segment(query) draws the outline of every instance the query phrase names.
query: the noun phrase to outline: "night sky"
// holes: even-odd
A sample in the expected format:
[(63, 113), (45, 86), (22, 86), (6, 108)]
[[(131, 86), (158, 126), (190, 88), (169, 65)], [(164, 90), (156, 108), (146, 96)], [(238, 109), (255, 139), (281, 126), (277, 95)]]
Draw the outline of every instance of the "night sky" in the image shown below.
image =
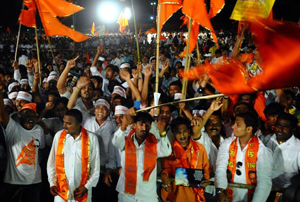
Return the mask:
[[(76, 14), (76, 30), (85, 30), (90, 29), (93, 22), (98, 26), (104, 24), (97, 16), (97, 6), (102, 0), (74, 0), (75, 3), (85, 8), (86, 9)], [(293, 22), (298, 22), (300, 15), (300, 0), (276, 0), (274, 7), (273, 6), (274, 19), (279, 20), (284, 19), (282, 20)], [(9, 0), (5, 2), (6, 6), (1, 6), (0, 14), (1, 16), (0, 25), (2, 29), (6, 30), (7, 26), (12, 30), (17, 31), (18, 27), (17, 19), (21, 9), (22, 4), (22, 0)], [(141, 26), (143, 30), (151, 27), (155, 27), (155, 21), (150, 21), (150, 14), (152, 16), (153, 8), (149, 3), (156, 0), (134, 0), (135, 11), (137, 23), (137, 27)], [(237, 23), (229, 19), (231, 13), (235, 4), (236, 0), (225, 0), (225, 6), (221, 12), (213, 20), (212, 18), (212, 23), (215, 29), (228, 29), (236, 27)], [(182, 14), (179, 10), (169, 21), (164, 29), (167, 30), (171, 30), (178, 29), (181, 23), (179, 19)], [(112, 24), (105, 24), (110, 30), (115, 30), (119, 27), (117, 23)], [(124, 8), (126, 5), (131, 6), (131, 0), (125, 0), (125, 3), (118, 1)], [(72, 17), (67, 18), (64, 22), (66, 25), (70, 25), (72, 22)], [(133, 19), (129, 21), (130, 27), (133, 31)], [(38, 19), (38, 27), (41, 27), (40, 22)], [(208, 3), (209, 3), (209, 0), (204, 0)]]

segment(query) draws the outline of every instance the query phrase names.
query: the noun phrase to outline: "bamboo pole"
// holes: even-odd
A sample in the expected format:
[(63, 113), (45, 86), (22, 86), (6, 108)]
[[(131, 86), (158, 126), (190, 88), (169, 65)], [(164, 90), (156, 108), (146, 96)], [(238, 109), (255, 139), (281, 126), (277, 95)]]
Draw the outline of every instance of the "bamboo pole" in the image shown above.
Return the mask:
[[(17, 61), (17, 55), (19, 43), (20, 34), (21, 30), (21, 22), (19, 22), (18, 34), (17, 39), (16, 47), (15, 51), (15, 55), (14, 60)], [(24, 8), (24, 3), (22, 3), (22, 7), (21, 12)]]
[(56, 66), (58, 71), (57, 72), (59, 77), (60, 75), (59, 70), (59, 66), (58, 66), (56, 61), (54, 55), (51, 42), (50, 39), (51, 38), (47, 36), (48, 43), (50, 48), (51, 53)]
[(186, 99), (182, 99), (178, 101), (170, 102), (161, 104), (156, 106), (152, 106), (137, 110), (136, 112), (140, 112), (150, 110), (154, 108), (156, 108), (169, 105), (173, 105), (179, 103), (192, 101), (204, 99), (210, 99), (218, 97), (225, 96), (224, 94), (214, 94), (216, 95), (211, 95), (198, 97)]
[(156, 45), (156, 74), (155, 89), (155, 93), (158, 93), (159, 75), (159, 52), (160, 36), (160, 24), (161, 18), (160, 20), (161, 10), (161, 3), (158, 3), (157, 16), (157, 28)]
[[(41, 73), (40, 57), (39, 52), (38, 38), (37, 31), (37, 27), (35, 27), (35, 37), (36, 41), (37, 55), (38, 62), (39, 74)], [(40, 76), (39, 84), (41, 85), (41, 78)]]
[(135, 32), (136, 43), (137, 49), (138, 63), (141, 62), (140, 55), (139, 44), (137, 32), (136, 20), (135, 15), (134, 8), (134, 4), (133, 0), (131, 0), (132, 8), (132, 13), (134, 22)]

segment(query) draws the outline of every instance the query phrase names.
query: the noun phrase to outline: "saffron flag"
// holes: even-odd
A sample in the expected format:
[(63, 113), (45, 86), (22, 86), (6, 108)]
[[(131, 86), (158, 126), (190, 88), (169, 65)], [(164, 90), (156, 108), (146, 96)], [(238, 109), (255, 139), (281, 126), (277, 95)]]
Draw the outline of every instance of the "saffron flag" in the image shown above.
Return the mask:
[(184, 2), (183, 0), (182, 11), (185, 15), (190, 17), (198, 23), (210, 31), (214, 40), (214, 41), (218, 47), (218, 42), (217, 37), (213, 28), (210, 20), (208, 16), (204, 0), (185, 0)]
[[(182, 6), (182, 0), (159, 0), (158, 2), (160, 5), (160, 23), (158, 26), (158, 19), (156, 19), (157, 21), (157, 26), (160, 32), (161, 32), (163, 26), (172, 15), (179, 10)], [(158, 14), (157, 17), (159, 16)]]
[[(190, 38), (189, 50), (189, 54), (193, 51), (196, 46), (196, 45), (198, 42), (199, 26), (198, 22), (197, 24), (194, 20), (192, 20), (192, 24)], [(182, 26), (185, 25), (190, 26), (188, 25), (189, 23), (189, 18), (185, 16), (183, 16), (180, 18), (184, 21), (182, 25)], [(183, 52), (182, 54), (181, 52), (181, 57), (182, 57), (186, 56), (187, 50), (187, 45)]]
[(74, 30), (64, 25), (56, 18), (57, 16), (61, 17), (65, 17), (84, 9), (84, 8), (62, 0), (53, 0), (49, 1), (45, 0), (36, 0), (36, 2), (41, 19), (45, 32), (47, 36), (55, 36), (55, 35), (71, 37), (70, 38), (77, 42), (81, 42), (90, 38), (90, 37)]
[(208, 63), (194, 68), (187, 73), (181, 72), (182, 76), (191, 80), (199, 78), (205, 73), (209, 75), (216, 89), (220, 92), (228, 95), (249, 93), (266, 90), (297, 86), (300, 86), (300, 72), (298, 69), (300, 66), (300, 60), (298, 55), (298, 51), (300, 48), (300, 38), (299, 40), (300, 31), (299, 27), (287, 22), (271, 21), (265, 19), (261, 19), (258, 21), (250, 22), (250, 30), (254, 37), (254, 41), (259, 51), (262, 63), (261, 62), (262, 73), (252, 77), (247, 76), (246, 68), (244, 66), (240, 61), (233, 59), (228, 60), (221, 64), (216, 65), (212, 65)]
[(208, 15), (209, 19), (210, 19), (216, 16), (223, 8), (225, 4), (225, 1), (223, 0), (210, 0), (210, 9)]
[(91, 33), (94, 37), (95, 35), (95, 23), (93, 22), (91, 30)]
[(274, 4), (275, 0), (263, 0), (265, 1), (259, 0), (237, 0), (237, 1), (231, 15), (230, 19), (236, 20), (239, 21), (251, 21), (256, 19), (257, 18), (268, 18)]
[(119, 26), (119, 31), (123, 34), (125, 29), (128, 25), (128, 21), (125, 17), (122, 11), (119, 16), (117, 24), (118, 22)]
[(144, 33), (146, 34), (152, 34), (157, 33), (157, 30), (155, 28), (151, 28)]
[(29, 10), (25, 10), (23, 9), (20, 14), (18, 20), (19, 23), (25, 26), (30, 27), (36, 27), (36, 6), (34, 2), (35, 1), (26, 1), (24, 0), (23, 2), (25, 7), (29, 8), (27, 9)]

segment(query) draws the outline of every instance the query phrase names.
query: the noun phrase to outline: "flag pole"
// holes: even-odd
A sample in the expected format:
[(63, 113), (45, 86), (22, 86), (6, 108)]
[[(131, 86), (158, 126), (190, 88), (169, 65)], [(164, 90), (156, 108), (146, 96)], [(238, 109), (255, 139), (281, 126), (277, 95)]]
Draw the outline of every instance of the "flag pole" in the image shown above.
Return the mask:
[[(191, 17), (187, 17), (189, 18), (188, 30), (187, 43), (186, 49), (187, 47), (186, 52), (186, 58), (184, 71), (186, 74), (189, 69), (191, 58), (191, 56), (189, 52), (190, 40), (191, 31), (192, 23), (192, 19)], [(182, 95), (182, 100), (186, 99), (187, 87), (188, 81), (185, 77), (183, 80)], [(180, 116), (182, 116), (182, 111), (180, 108)]]
[(134, 4), (133, 0), (131, 0), (132, 7), (132, 11), (134, 23), (136, 40), (137, 51), (138, 61), (139, 62), (141, 61), (140, 58), (139, 42), (138, 39), (137, 30), (136, 21), (134, 9)]
[[(36, 41), (37, 55), (38, 62), (39, 74), (41, 73), (40, 58), (39, 51), (38, 38), (37, 31), (37, 27), (35, 27), (35, 37)], [(41, 86), (41, 76), (39, 82), (40, 84)]]
[(55, 59), (53, 51), (52, 46), (50, 39), (51, 38), (47, 36), (48, 43), (50, 48), (51, 53), (56, 66), (58, 71), (57, 70), (58, 76), (60, 76), (59, 67), (57, 64), (57, 63)]
[(155, 89), (155, 93), (158, 93), (159, 76), (159, 52), (160, 36), (160, 24), (161, 18), (160, 20), (161, 16), (160, 17), (161, 13), (161, 3), (158, 3), (157, 14), (157, 28), (156, 45), (156, 74)]
[[(17, 38), (17, 42), (16, 47), (14, 60), (17, 61), (17, 54), (19, 42), (20, 35), (21, 29), (21, 22), (19, 22), (18, 34)], [(24, 8), (24, 3), (22, 3), (22, 7), (21, 12)], [(21, 19), (22, 21), (22, 18)]]

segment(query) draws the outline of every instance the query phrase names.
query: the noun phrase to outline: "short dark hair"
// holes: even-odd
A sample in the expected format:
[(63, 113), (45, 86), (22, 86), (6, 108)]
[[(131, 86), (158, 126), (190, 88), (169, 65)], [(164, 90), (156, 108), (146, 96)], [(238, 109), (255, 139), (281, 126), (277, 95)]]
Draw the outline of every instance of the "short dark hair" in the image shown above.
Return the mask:
[(290, 122), (291, 126), (293, 129), (297, 127), (298, 121), (298, 119), (294, 116), (288, 113), (284, 112), (285, 113), (280, 114), (277, 119), (278, 122), (279, 119), (283, 119), (286, 120)]
[(176, 81), (171, 82), (169, 86), (175, 85), (179, 87), (181, 90), (182, 88), (182, 84), (180, 80), (176, 80)]
[(191, 123), (189, 119), (183, 117), (179, 117), (173, 120), (172, 121), (170, 125), (171, 127), (172, 133), (174, 134), (177, 129), (178, 126), (181, 125), (186, 125), (186, 126), (191, 132)]
[(67, 106), (69, 99), (65, 97), (57, 97), (54, 101), (54, 105), (56, 106), (61, 103), (65, 105), (67, 108)]
[(138, 112), (134, 118), (134, 123), (137, 123), (139, 121), (147, 123), (152, 123), (153, 119), (151, 115), (149, 113), (143, 112)]
[(95, 79), (98, 83), (103, 83), (103, 81), (102, 77), (98, 76), (92, 76), (91, 79)]
[(245, 123), (246, 127), (250, 127), (251, 125), (252, 129), (252, 133), (255, 134), (258, 129), (259, 123), (259, 119), (257, 115), (250, 111), (248, 112), (242, 112), (236, 115), (236, 117), (239, 117), (243, 118)]
[(265, 107), (264, 111), (263, 111), (266, 117), (270, 116), (279, 115), (283, 113), (284, 113), (284, 106), (279, 103), (275, 102), (273, 102), (269, 104)]
[(71, 116), (75, 118), (76, 122), (77, 123), (81, 124), (83, 119), (82, 113), (78, 110), (76, 109), (69, 109), (71, 110), (67, 110), (67, 113), (66, 111), (65, 116)]

